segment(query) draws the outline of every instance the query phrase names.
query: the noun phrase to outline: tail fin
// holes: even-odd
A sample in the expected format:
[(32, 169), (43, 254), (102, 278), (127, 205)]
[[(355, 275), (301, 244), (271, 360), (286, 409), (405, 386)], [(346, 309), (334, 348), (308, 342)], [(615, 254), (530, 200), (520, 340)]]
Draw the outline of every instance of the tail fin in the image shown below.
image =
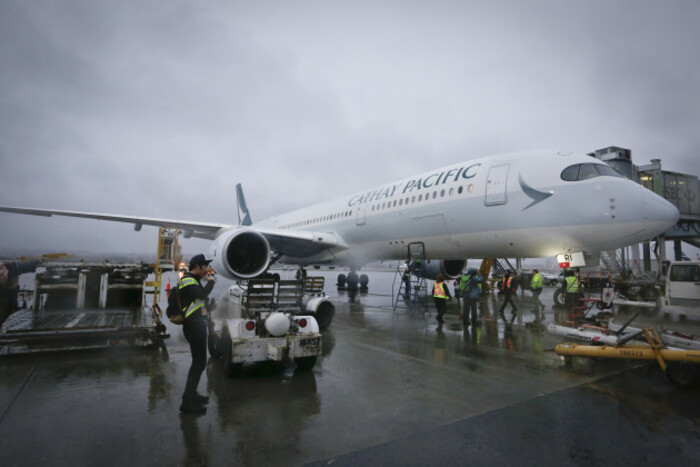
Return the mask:
[(236, 186), (237, 200), (238, 213), (238, 217), (239, 225), (244, 226), (248, 226), (252, 225), (251, 218), (247, 207), (243, 193), (241, 184), (239, 182)]

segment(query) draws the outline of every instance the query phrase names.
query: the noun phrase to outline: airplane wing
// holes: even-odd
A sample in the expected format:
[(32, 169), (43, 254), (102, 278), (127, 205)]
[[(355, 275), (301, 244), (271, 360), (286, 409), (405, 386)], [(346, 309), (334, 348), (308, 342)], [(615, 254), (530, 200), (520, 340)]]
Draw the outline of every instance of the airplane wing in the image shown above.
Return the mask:
[(262, 234), (269, 241), (271, 249), (282, 255), (294, 258), (301, 258), (316, 255), (335, 247), (344, 247), (343, 243), (333, 233), (325, 232), (297, 231), (273, 229), (259, 229), (254, 226), (236, 226), (221, 224), (202, 223), (168, 219), (138, 217), (98, 213), (0, 206), (0, 212), (5, 212), (47, 217), (54, 216), (61, 216), (93, 219), (129, 223), (133, 223), (137, 232), (144, 225), (176, 229), (181, 229), (184, 233), (185, 238), (193, 237), (213, 240), (221, 229), (229, 229), (233, 230), (242, 229), (253, 230)]
[(185, 238), (194, 237), (208, 239), (214, 239), (218, 231), (222, 228), (230, 228), (230, 225), (190, 222), (177, 220), (137, 217), (107, 214), (59, 210), (53, 210), (0, 206), (0, 212), (4, 212), (49, 217), (54, 215), (59, 216), (85, 218), (129, 223), (133, 223), (137, 232), (144, 225), (168, 228), (179, 229), (183, 230)]
[(303, 258), (320, 254), (332, 248), (346, 248), (347, 246), (334, 234), (329, 232), (296, 231), (272, 229), (259, 229), (252, 226), (245, 229), (254, 230), (262, 234), (268, 241), (273, 250), (285, 256), (293, 258)]

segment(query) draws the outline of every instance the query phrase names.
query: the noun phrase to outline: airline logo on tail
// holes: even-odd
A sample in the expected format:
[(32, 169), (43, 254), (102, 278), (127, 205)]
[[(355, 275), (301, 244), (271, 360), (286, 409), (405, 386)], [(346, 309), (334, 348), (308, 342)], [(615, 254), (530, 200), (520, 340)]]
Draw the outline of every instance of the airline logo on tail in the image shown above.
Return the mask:
[(252, 222), (245, 200), (243, 193), (241, 184), (239, 182), (236, 186), (239, 225), (244, 226), (251, 226)]

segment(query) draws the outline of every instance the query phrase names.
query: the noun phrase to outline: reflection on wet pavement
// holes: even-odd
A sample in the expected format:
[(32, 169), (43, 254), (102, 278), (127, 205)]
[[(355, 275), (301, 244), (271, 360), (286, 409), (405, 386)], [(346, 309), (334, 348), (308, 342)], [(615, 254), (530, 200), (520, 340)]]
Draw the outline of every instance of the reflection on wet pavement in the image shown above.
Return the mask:
[[(437, 324), (433, 307), (392, 311), (392, 272), (370, 272), (369, 292), (354, 294), (333, 289), (337, 272), (323, 272), (337, 313), (329, 330), (324, 332), (323, 353), (312, 371), (299, 372), (290, 364), (259, 364), (246, 366), (240, 379), (225, 378), (220, 360), (210, 359), (200, 389), (211, 397), (206, 415), (179, 415), (178, 407), (191, 357), (180, 328), (169, 324), (172, 338), (166, 342), (167, 349), (148, 352), (97, 352), (7, 358), (0, 361), (0, 449), (5, 455), (3, 464), (39, 464), (58, 459), (77, 465), (141, 463), (175, 465), (298, 465), (315, 461), (357, 464), (377, 446), (383, 446), (382, 463), (396, 464), (401, 457), (392, 447), (412, 452), (397, 440), (409, 440), (437, 460), (454, 449), (438, 441), (446, 426), (473, 436), (481, 431), (480, 446), (489, 446), (493, 452), (464, 447), (461, 456), (468, 460), (470, 452), (483, 462), (521, 463), (517, 441), (510, 439), (512, 454), (500, 452), (500, 436), (531, 436), (533, 445), (548, 445), (561, 430), (574, 429), (573, 423), (548, 410), (537, 416), (542, 404), (594, 412), (618, 405), (630, 411), (614, 410), (606, 423), (629, 425), (628, 419), (644, 423), (643, 433), (683, 429), (688, 439), (697, 440), (698, 411), (687, 407), (697, 398), (697, 390), (673, 388), (656, 367), (635, 362), (576, 360), (569, 369), (551, 349), (561, 340), (545, 332), (546, 325), (557, 320), (549, 288), (540, 296), (546, 308), (535, 307), (528, 296), (517, 299), (519, 315), (507, 313), (504, 320), (494, 313), (499, 304), (492, 298), (485, 302), (479, 325), (464, 329), (455, 299), (450, 303), (443, 327)], [(576, 449), (541, 455), (551, 463), (579, 463), (581, 451), (591, 456), (585, 463), (604, 463), (596, 447), (582, 444)], [(683, 325), (686, 332), (699, 333), (696, 323), (667, 323), (646, 310), (637, 324)], [(644, 448), (631, 436), (623, 438), (630, 452)], [(635, 310), (615, 310), (622, 320)], [(508, 430), (494, 423), (502, 418), (508, 420)], [(425, 437), (436, 440), (430, 447), (419, 441)], [(225, 290), (227, 281), (218, 281), (217, 292)], [(377, 457), (367, 457), (369, 464), (379, 462)], [(589, 433), (581, 443), (593, 442)], [(675, 460), (687, 459), (683, 451)]]

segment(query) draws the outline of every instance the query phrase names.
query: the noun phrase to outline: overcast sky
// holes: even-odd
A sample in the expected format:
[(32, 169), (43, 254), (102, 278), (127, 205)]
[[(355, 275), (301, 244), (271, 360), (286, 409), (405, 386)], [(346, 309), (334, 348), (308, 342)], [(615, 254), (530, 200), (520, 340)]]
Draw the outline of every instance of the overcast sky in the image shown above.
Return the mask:
[[(632, 149), (634, 163), (643, 164), (660, 157), (664, 169), (700, 175), (700, 2), (694, 0), (368, 1), (58, 1), (0, 0), (0, 204), (230, 223), (236, 223), (235, 183), (242, 182), (253, 221), (441, 166), (485, 155), (532, 149), (561, 149), (587, 152), (613, 145)], [(9, 248), (43, 248), (48, 252), (84, 249), (155, 251), (157, 230), (99, 221), (0, 214), (0, 251)], [(185, 244), (186, 253), (208, 244), (192, 240)]]

